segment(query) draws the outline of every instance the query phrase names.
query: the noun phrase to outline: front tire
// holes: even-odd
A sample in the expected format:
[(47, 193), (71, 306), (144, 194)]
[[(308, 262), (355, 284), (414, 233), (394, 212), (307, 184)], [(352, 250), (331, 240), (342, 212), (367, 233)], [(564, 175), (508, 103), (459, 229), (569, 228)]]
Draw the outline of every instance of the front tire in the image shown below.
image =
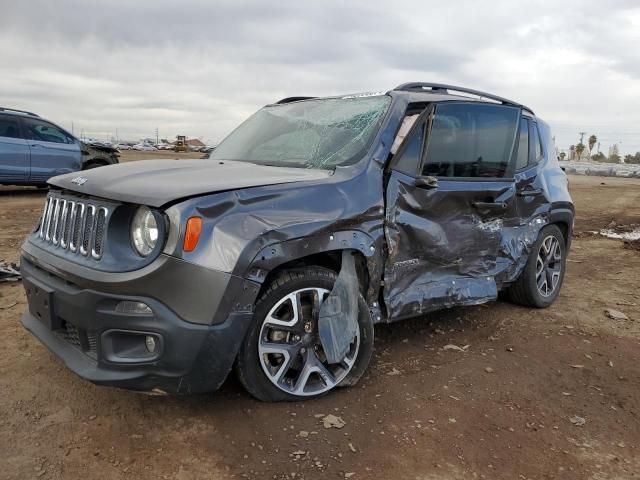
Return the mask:
[(373, 352), (374, 331), (370, 313), (363, 297), (359, 294), (359, 329), (344, 359), (338, 364), (327, 364), (317, 331), (319, 306), (332, 289), (337, 277), (333, 271), (318, 267), (306, 267), (284, 271), (270, 283), (256, 304), (253, 321), (239, 352), (236, 370), (239, 379), (249, 393), (257, 399), (268, 402), (281, 401), (295, 401), (322, 396), (337, 387), (355, 384), (365, 372)]
[(526, 266), (518, 278), (509, 288), (509, 296), (513, 302), (525, 306), (540, 308), (545, 308), (551, 305), (558, 296), (564, 279), (566, 260), (566, 242), (560, 229), (552, 224), (545, 227), (540, 231), (537, 239), (531, 250)]

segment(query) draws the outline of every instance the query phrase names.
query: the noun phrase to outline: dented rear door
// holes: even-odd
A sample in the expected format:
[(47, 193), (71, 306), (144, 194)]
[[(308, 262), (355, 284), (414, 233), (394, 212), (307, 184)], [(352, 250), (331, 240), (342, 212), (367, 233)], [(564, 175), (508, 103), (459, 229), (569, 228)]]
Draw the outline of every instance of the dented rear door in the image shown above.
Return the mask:
[(496, 276), (510, 265), (500, 253), (504, 227), (518, 223), (514, 181), (511, 166), (516, 129), (520, 113), (518, 108), (460, 102), (437, 106), (418, 121), (398, 152), (389, 171), (386, 193), (386, 222), (385, 233), (389, 251), (385, 268), (384, 299), (390, 321), (451, 306), (482, 303), (497, 298)]

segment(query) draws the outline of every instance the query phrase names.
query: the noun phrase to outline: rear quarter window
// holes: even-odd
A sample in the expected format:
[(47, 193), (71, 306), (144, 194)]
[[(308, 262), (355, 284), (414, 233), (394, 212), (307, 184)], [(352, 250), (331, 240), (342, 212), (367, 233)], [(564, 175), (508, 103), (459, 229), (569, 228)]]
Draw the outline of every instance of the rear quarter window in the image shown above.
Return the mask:
[(521, 118), (519, 124), (519, 134), (518, 147), (516, 159), (516, 170), (520, 170), (526, 168), (530, 162), (529, 159), (530, 155), (529, 132), (529, 122), (526, 118)]
[(543, 157), (543, 152), (541, 140), (539, 133), (537, 124), (533, 122), (532, 126), (533, 134), (532, 133), (533, 151), (533, 159), (532, 159), (534, 163), (539, 161)]

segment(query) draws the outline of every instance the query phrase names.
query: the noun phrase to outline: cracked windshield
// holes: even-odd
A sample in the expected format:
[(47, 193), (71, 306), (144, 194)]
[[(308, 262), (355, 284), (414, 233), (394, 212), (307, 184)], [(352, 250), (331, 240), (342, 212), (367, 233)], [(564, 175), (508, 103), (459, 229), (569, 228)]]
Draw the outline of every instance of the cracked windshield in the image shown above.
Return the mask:
[(303, 101), (281, 105), (267, 106), (259, 111), (242, 124), (225, 139), (211, 155), (210, 159), (244, 161), (264, 165), (325, 169), (330, 169), (355, 163), (365, 154), (378, 128), (390, 102), (390, 96), (380, 96), (333, 98)]

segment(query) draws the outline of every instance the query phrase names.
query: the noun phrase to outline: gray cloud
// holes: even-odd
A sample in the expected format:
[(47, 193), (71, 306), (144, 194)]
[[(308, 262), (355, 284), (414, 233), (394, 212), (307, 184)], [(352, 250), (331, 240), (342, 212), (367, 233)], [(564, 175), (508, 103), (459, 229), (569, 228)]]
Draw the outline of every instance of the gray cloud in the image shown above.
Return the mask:
[(636, 0), (578, 1), (533, 0), (525, 5), (507, 0), (450, 2), (418, 1), (395, 5), (375, 1), (338, 2), (182, 1), (111, 1), (103, 3), (76, 0), (34, 1), (3, 4), (0, 20), (0, 104), (33, 110), (61, 124), (104, 137), (114, 134), (133, 139), (151, 135), (157, 126), (165, 137), (184, 133), (216, 142), (256, 108), (282, 97), (300, 94), (325, 95), (387, 89), (406, 81), (434, 80), (488, 90), (527, 103), (553, 126), (560, 146), (566, 148), (583, 129), (598, 134), (606, 142), (622, 141), (622, 151), (640, 151), (640, 8)]

